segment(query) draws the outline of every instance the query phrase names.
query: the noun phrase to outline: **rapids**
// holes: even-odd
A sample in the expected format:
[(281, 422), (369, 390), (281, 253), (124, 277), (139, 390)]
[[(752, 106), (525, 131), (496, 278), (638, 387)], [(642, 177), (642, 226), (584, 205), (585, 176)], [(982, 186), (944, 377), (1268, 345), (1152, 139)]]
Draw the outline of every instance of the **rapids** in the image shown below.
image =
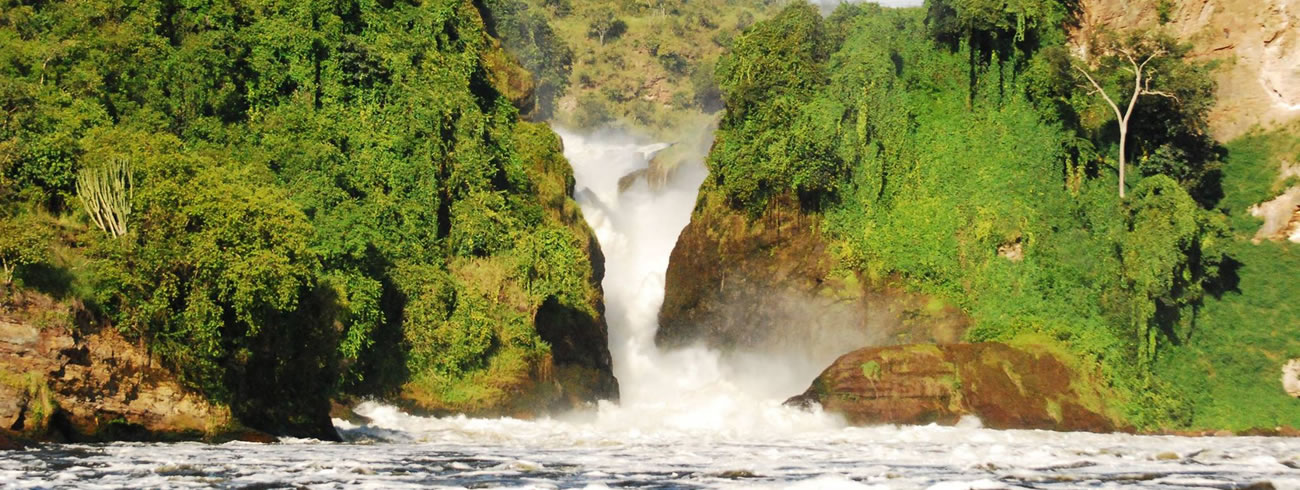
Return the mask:
[(618, 179), (649, 164), (647, 160), (667, 146), (611, 131), (587, 136), (557, 128), (575, 172), (577, 197), (606, 257), (605, 293), (611, 352), (622, 392), (620, 403), (603, 402), (581, 411), (535, 420), (416, 417), (375, 401), (355, 407), (365, 424), (336, 420), (344, 444), (292, 439), (278, 444), (155, 444), (49, 445), (23, 452), (0, 452), (0, 487), (9, 488), (286, 488), (426, 488), (430, 487), (511, 488), (932, 488), (1240, 488), (1267, 481), (1277, 488), (1300, 488), (1300, 439), (1241, 437), (1205, 438), (988, 430), (971, 418), (954, 427), (846, 427), (834, 416), (782, 407), (781, 400), (802, 391), (827, 361), (758, 353), (723, 353), (700, 346), (661, 352), (653, 342), (669, 254), (693, 207), (698, 187), (706, 176), (702, 163), (707, 137), (664, 188), (652, 189), (644, 178), (620, 193)]

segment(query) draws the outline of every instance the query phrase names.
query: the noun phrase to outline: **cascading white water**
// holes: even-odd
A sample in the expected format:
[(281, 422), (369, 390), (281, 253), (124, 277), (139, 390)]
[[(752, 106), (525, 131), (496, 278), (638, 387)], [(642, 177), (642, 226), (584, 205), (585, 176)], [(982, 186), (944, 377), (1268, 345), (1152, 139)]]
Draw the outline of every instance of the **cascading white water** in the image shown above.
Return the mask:
[(619, 178), (647, 167), (653, 151), (664, 149), (664, 144), (648, 144), (622, 132), (604, 131), (588, 136), (556, 127), (565, 144), (565, 155), (574, 169), (578, 200), (601, 245), (605, 258), (604, 292), (615, 375), (620, 380), (621, 400), (617, 406), (602, 406), (597, 419), (615, 426), (642, 426), (663, 430), (792, 432), (839, 426), (838, 418), (782, 407), (783, 399), (802, 392), (820, 367), (794, 366), (777, 359), (758, 359), (759, 354), (722, 353), (700, 346), (664, 351), (654, 345), (658, 313), (664, 297), (664, 279), (670, 255), (680, 232), (688, 224), (699, 187), (708, 173), (702, 161), (711, 135), (705, 135), (703, 147), (686, 159), (666, 185), (653, 190), (644, 178), (621, 191)]

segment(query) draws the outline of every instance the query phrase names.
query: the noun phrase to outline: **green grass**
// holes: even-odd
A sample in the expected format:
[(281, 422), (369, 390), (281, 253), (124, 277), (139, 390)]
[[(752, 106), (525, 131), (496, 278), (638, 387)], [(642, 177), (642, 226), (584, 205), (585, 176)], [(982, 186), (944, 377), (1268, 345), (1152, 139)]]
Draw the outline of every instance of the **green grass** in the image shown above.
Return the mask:
[(1268, 200), (1282, 190), (1277, 177), (1281, 161), (1296, 161), (1300, 143), (1294, 135), (1300, 124), (1270, 132), (1250, 134), (1227, 144), (1230, 153), (1225, 168), (1223, 208), (1230, 213), (1236, 238), (1228, 248), (1233, 265), (1225, 270), (1224, 290), (1207, 298), (1197, 314), (1190, 340), (1183, 347), (1167, 350), (1158, 367), (1160, 377), (1167, 379), (1191, 401), (1191, 428), (1239, 430), (1283, 426), (1300, 427), (1300, 402), (1286, 395), (1281, 386), (1281, 367), (1288, 359), (1300, 357), (1300, 298), (1295, 295), (1297, 274), (1300, 270), (1300, 245), (1267, 241), (1253, 245), (1250, 240), (1261, 221), (1246, 214), (1244, 210), (1254, 203)]
[(1230, 216), (1230, 222), (1234, 229), (1240, 232), (1253, 232), (1260, 224), (1260, 220), (1249, 215), (1249, 209), (1252, 205), (1270, 200), (1295, 182), (1280, 179), (1281, 166), (1284, 161), (1293, 165), (1300, 164), (1300, 139), (1295, 136), (1300, 133), (1300, 121), (1283, 128), (1268, 132), (1257, 131), (1227, 143), (1229, 155), (1223, 169), (1223, 184), (1224, 198), (1218, 206)]

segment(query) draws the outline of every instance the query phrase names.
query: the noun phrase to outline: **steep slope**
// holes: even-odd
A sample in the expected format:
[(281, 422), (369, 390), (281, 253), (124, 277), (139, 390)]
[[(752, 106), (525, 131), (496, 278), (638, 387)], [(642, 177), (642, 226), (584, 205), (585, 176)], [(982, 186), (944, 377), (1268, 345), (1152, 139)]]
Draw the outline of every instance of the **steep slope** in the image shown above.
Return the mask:
[[(801, 288), (814, 298), (845, 298), (846, 284), (895, 284), (933, 298), (914, 322), (940, 328), (949, 308), (967, 326), (962, 341), (1015, 345), (1031, 340), (1046, 345), (1071, 379), (1024, 386), (1081, 385), (1081, 392), (1057, 391), (1064, 398), (1092, 392), (1090, 409), (1113, 423), (1151, 430), (1184, 428), (1197, 403), (1156, 366), (1199, 336), (1197, 311), (1221, 286), (1220, 268), (1231, 264), (1226, 245), (1231, 239), (1212, 190), (1220, 183), (1215, 146), (1205, 135), (1204, 109), (1213, 100), (1201, 68), (1175, 56), (1146, 66), (1161, 73), (1154, 87), (1174, 91), (1178, 103), (1147, 102), (1125, 149), (1117, 141), (1114, 116), (1081, 73), (1083, 60), (1071, 58), (1066, 30), (1074, 4), (1049, 0), (1010, 2), (1007, 10), (983, 9), (987, 2), (933, 1), (924, 9), (889, 10), (868, 6), (843, 6), (825, 20), (799, 3), (747, 31), (718, 66), (726, 109), (709, 162), (710, 177), (668, 272), (669, 288), (681, 287), (682, 297), (665, 300), (663, 339), (704, 339), (718, 345), (775, 335), (785, 328), (821, 330), (821, 314), (855, 323), (854, 315), (835, 316), (833, 302), (809, 301), (811, 312), (790, 309), (768, 321), (751, 313), (781, 308), (780, 292)], [(1127, 62), (1102, 52), (1090, 67), (1110, 90), (1122, 89)], [(991, 356), (1016, 360), (1011, 372), (1036, 369), (1015, 349), (988, 347)], [(1127, 150), (1134, 171), (1122, 182), (1115, 173), (1116, 153)], [(841, 397), (850, 401), (866, 385), (854, 376)], [(873, 399), (908, 398), (903, 382), (894, 393), (870, 393)], [(907, 356), (911, 346), (880, 349), (879, 357)], [(945, 341), (936, 328), (914, 336), (916, 341)], [(1157, 38), (1136, 47), (1177, 53)], [(852, 359), (826, 373), (852, 375)], [(1062, 421), (1039, 412), (1036, 427)], [(729, 323), (724, 311), (740, 311), (746, 319)], [(744, 292), (727, 297), (734, 280)], [(996, 414), (997, 402), (976, 412)], [(680, 284), (698, 277), (707, 285)], [(991, 396), (1011, 405), (1018, 398)], [(886, 327), (874, 339), (893, 335)]]
[(659, 138), (676, 139), (682, 130), (696, 127), (701, 114), (717, 112), (722, 106), (713, 76), (716, 62), (738, 33), (770, 12), (773, 2), (735, 2), (726, 0), (629, 2), (594, 2), (582, 0), (483, 0), (492, 29), (503, 39), (507, 50), (532, 72), (539, 85), (531, 108), (536, 119), (551, 119), (569, 127), (593, 129), (608, 124), (623, 125)]

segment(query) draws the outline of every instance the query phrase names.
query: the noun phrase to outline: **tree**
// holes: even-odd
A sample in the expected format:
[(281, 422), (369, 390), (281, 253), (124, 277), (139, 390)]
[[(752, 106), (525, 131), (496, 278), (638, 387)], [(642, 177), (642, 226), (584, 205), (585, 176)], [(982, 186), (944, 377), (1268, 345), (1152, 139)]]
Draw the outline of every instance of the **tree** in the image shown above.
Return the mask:
[(47, 230), (42, 224), (34, 222), (30, 217), (0, 219), (0, 284), (8, 286), (12, 283), (14, 273), (18, 267), (47, 261), (49, 247), (48, 244), (51, 238)]
[[(1058, 32), (1061, 25), (1069, 18), (1076, 7), (1072, 1), (1052, 0), (932, 0), (928, 3), (926, 21), (932, 36), (953, 46), (962, 41), (969, 43), (973, 62), (977, 51), (1004, 51), (1000, 55), (1026, 41), (1032, 41), (1050, 31)], [(1027, 43), (1019, 47), (1029, 49), (1034, 48), (1034, 43)]]
[(618, 37), (627, 27), (625, 22), (617, 17), (616, 13), (612, 7), (606, 6), (602, 6), (594, 9), (589, 13), (591, 20), (589, 25), (588, 36), (597, 38), (602, 46), (605, 44), (607, 37)]
[(1122, 68), (1132, 74), (1132, 91), (1128, 98), (1126, 108), (1122, 111), (1117, 103), (1092, 75), (1087, 67), (1077, 64), (1073, 67), (1084, 75), (1093, 88), (1090, 94), (1099, 94), (1116, 115), (1119, 134), (1119, 176), (1118, 189), (1120, 198), (1125, 198), (1125, 175), (1127, 159), (1126, 155), (1130, 121), (1140, 97), (1144, 95), (1153, 95), (1177, 100), (1177, 96), (1172, 93), (1151, 88), (1151, 82), (1155, 75), (1149, 66), (1151, 62), (1169, 53), (1162, 43), (1149, 42), (1139, 38), (1135, 38), (1128, 43), (1112, 47), (1113, 55), (1127, 62), (1129, 66)]
[(1161, 175), (1145, 178), (1136, 186), (1126, 221), (1127, 230), (1118, 241), (1123, 283), (1132, 297), (1129, 311), (1140, 362), (1144, 364), (1154, 360), (1160, 333), (1177, 343), (1181, 335), (1176, 330), (1178, 319), (1183, 308), (1197, 304), (1203, 297), (1204, 283), (1218, 275), (1219, 265), (1223, 260), (1222, 245), (1228, 238), (1222, 215), (1201, 209), (1186, 191), (1174, 179)]

